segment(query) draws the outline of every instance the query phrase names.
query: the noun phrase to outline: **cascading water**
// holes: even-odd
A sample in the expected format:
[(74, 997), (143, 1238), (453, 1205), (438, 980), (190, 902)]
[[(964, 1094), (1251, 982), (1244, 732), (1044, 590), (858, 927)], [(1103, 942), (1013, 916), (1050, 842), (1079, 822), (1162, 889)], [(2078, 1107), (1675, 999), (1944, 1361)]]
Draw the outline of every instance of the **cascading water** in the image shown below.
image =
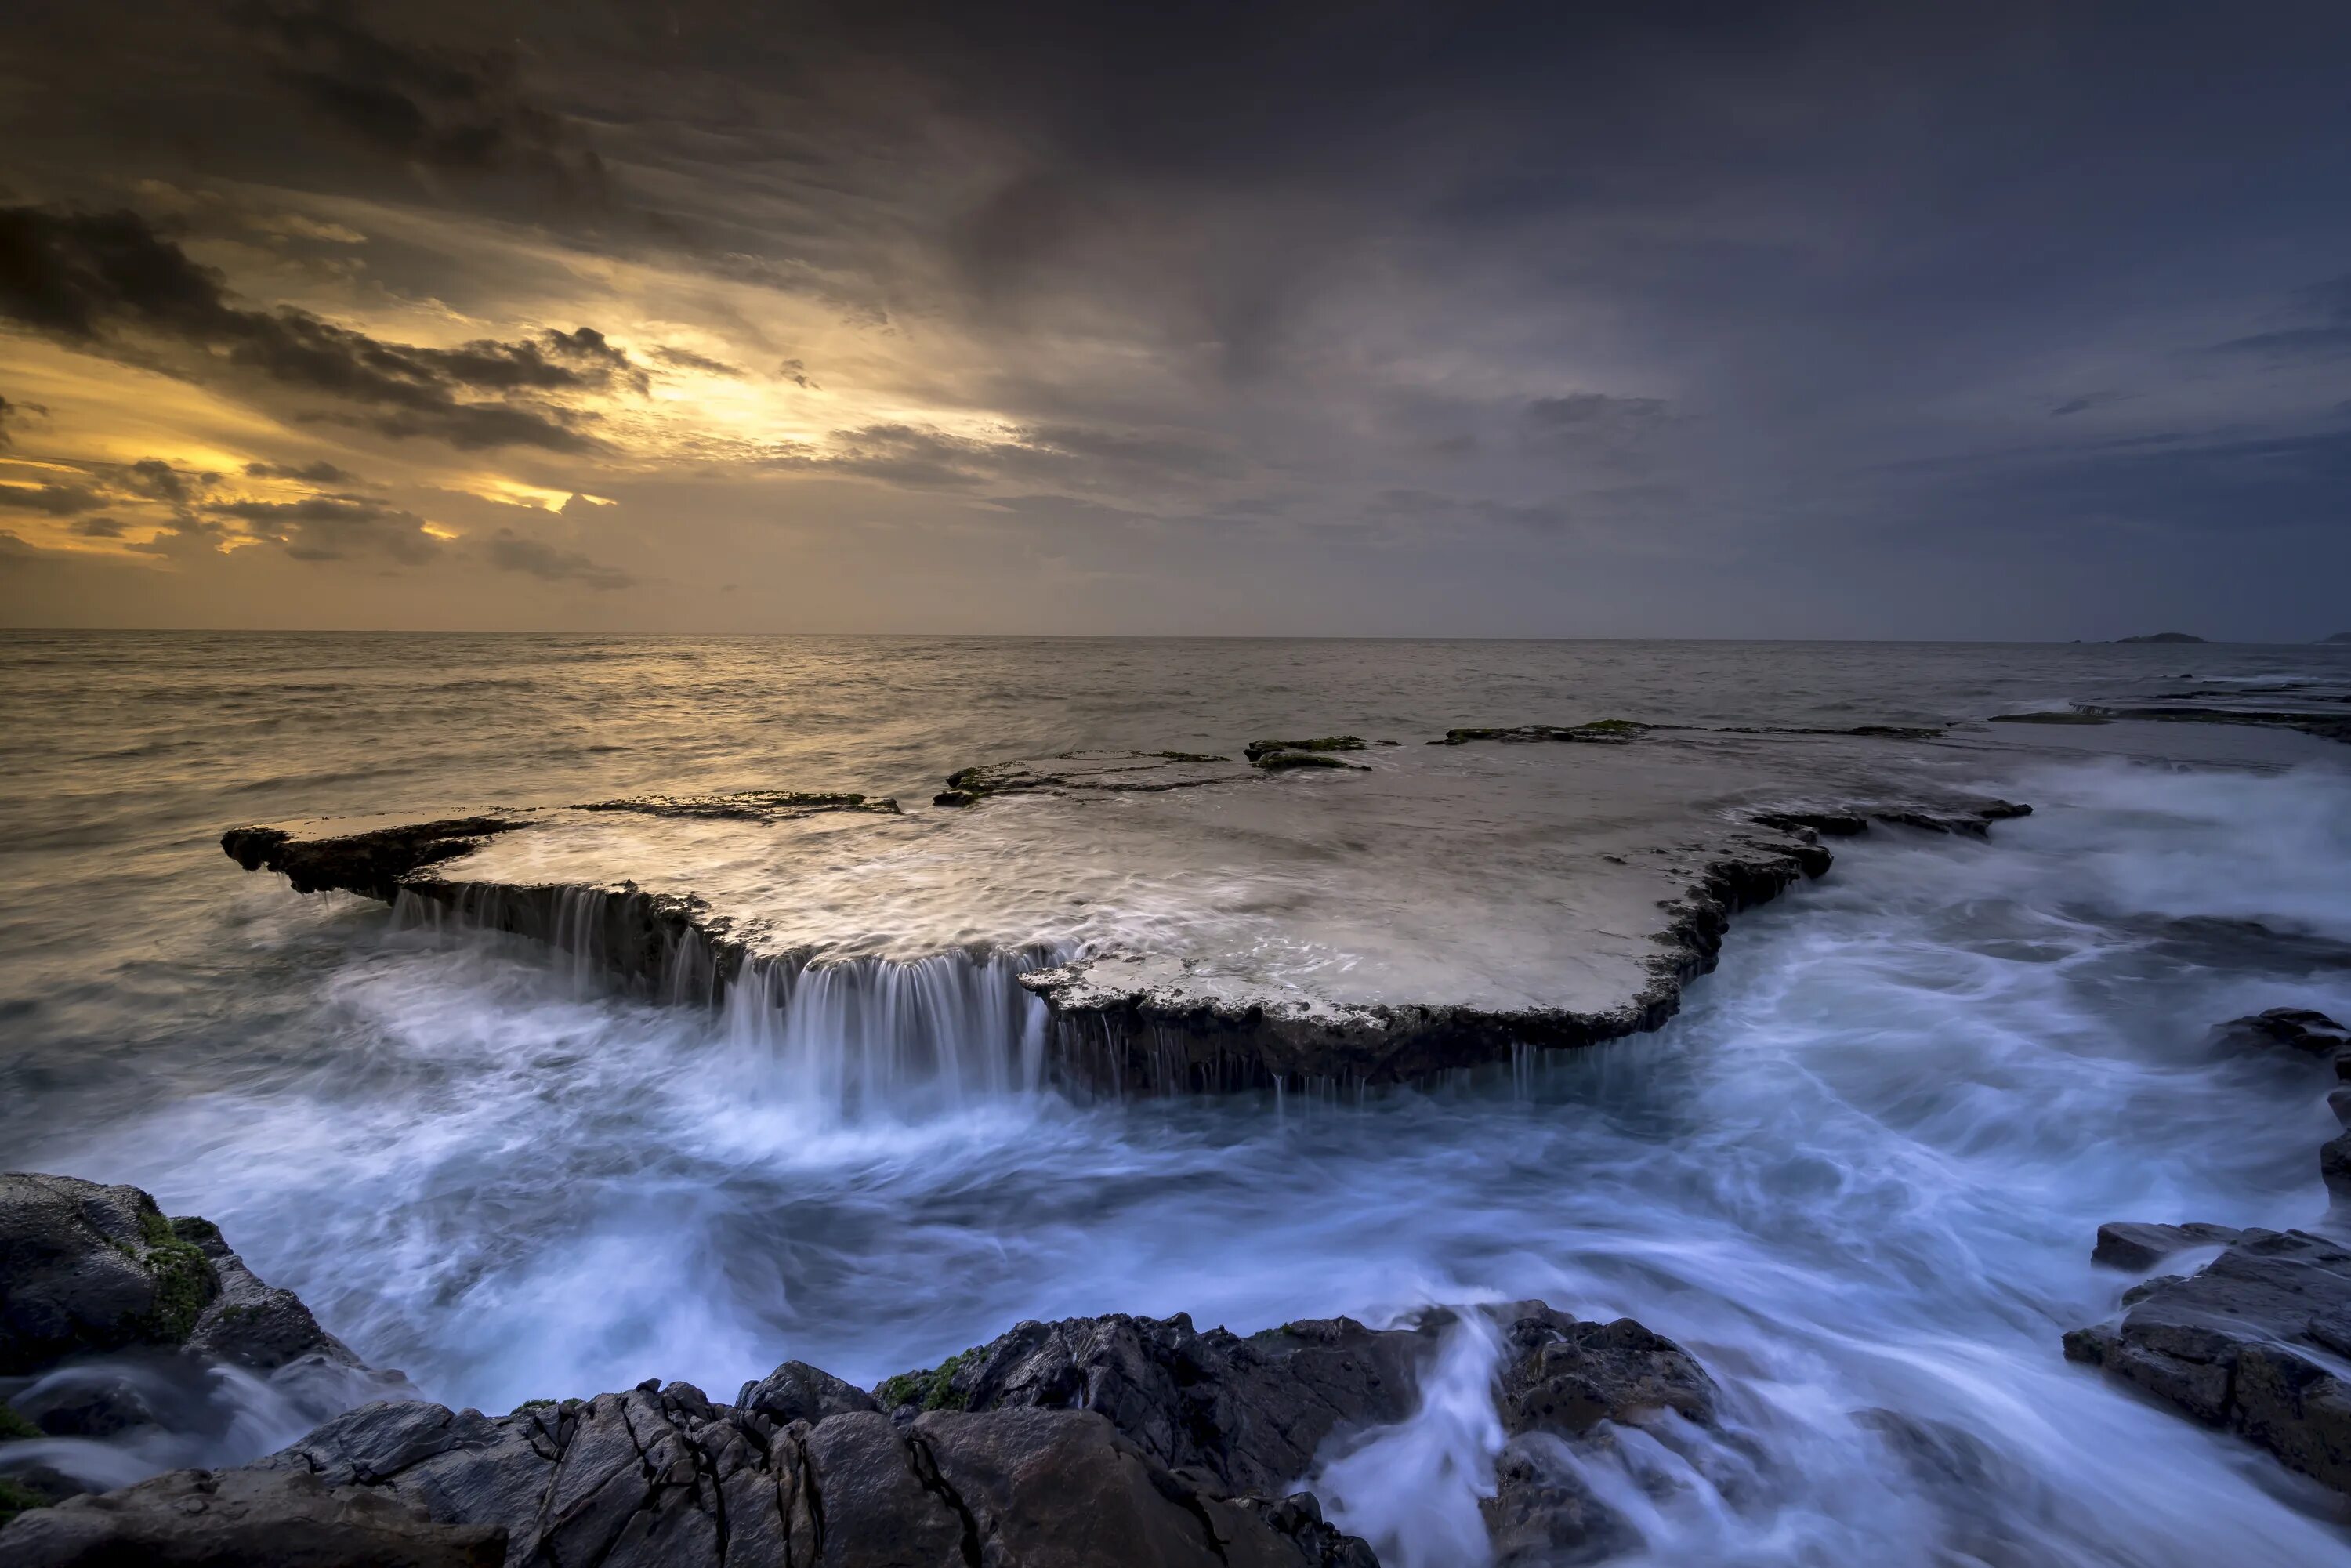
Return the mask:
[(1035, 956), (954, 952), (904, 961), (873, 957), (802, 964), (767, 960), (748, 964), (727, 991), (723, 1025), (731, 1046), (765, 1070), (782, 1092), (853, 1120), (868, 1113), (901, 1117), (964, 1107), (981, 1098), (1032, 1093), (1044, 1086), (1046, 1008), (1018, 984), (1018, 976), (1045, 961)]
[[(291, 1288), (374, 1366), (403, 1368), (428, 1397), (486, 1409), (676, 1377), (722, 1394), (793, 1357), (866, 1385), (980, 1343), (1024, 1319), (1181, 1312), (1246, 1333), (1295, 1317), (1384, 1317), (1426, 1303), (1540, 1298), (1586, 1319), (1630, 1315), (1687, 1346), (1721, 1385), (1719, 1431), (1666, 1427), (1539, 1454), (1626, 1521), (1609, 1563), (1845, 1568), (2172, 1568), (2346, 1561), (2328, 1499), (2246, 1443), (2198, 1427), (2063, 1360), (2060, 1335), (2113, 1312), (2134, 1279), (2089, 1265), (2095, 1227), (2112, 1218), (2310, 1226), (2325, 1215), (2314, 1150), (2334, 1130), (2323, 1066), (2214, 1045), (2211, 1023), (2278, 1005), (2351, 1015), (2351, 779), (2339, 765), (2190, 770), (2091, 758), (1983, 780), (2037, 810), (1980, 841), (1892, 831), (1838, 844), (1834, 872), (1737, 921), (1715, 972), (1657, 1033), (1405, 1090), (1111, 1100), (1059, 1093), (1019, 973), (1051, 954), (732, 968), (721, 952), (648, 947), (582, 904), (558, 956), (512, 912), (388, 925), (381, 907), (237, 875), (214, 847), (220, 825), (276, 810), (381, 809), (381, 779), (335, 786), (303, 769), (335, 697), (289, 723), (278, 795), (195, 795), (170, 841), (25, 879), (10, 1009), (19, 1055), (0, 1113), (10, 1164), (146, 1186), (173, 1212), (212, 1217), (264, 1278)], [(1928, 717), (2120, 692), (2122, 651), (1535, 651), (1498, 644), (1414, 653), (1431, 684), (1418, 733), (1494, 708), (1488, 674), (1514, 671), (1512, 708), (1727, 723), (1900, 717), (1899, 685)], [(1486, 1369), (1463, 1348), (1426, 1383), (1419, 1422), (1325, 1457), (1317, 1478), (1402, 1568), (1460, 1568), (1491, 1442)], [(1236, 706), (1250, 650), (1173, 650), (1144, 736), (1129, 674), (1108, 743), (1208, 743)], [(1364, 655), (1301, 651), (1311, 712), (1265, 705), (1267, 733), (1323, 734), (1330, 715), (1395, 712), (1347, 685)], [(1007, 674), (1001, 703), (952, 733), (922, 732), (917, 760), (999, 755), (1057, 649)], [(552, 783), (537, 772), (437, 775), (404, 800), (612, 794), (601, 752)], [(512, 751), (511, 695), (454, 739), (447, 703), (431, 704), (434, 767), (489, 770)], [(648, 747), (634, 788), (723, 771), (655, 750), (684, 703), (648, 716), (600, 711), (592, 738)], [(301, 1417), (285, 1414), (195, 1451), (108, 1444), (141, 1465), (247, 1458)], [(725, 773), (747, 783), (818, 776), (760, 755)], [(749, 706), (703, 721), (736, 736), (776, 735)], [(2153, 675), (2251, 654), (2163, 651)], [(59, 794), (52, 836), (78, 829), (88, 796)], [(98, 885), (116, 894), (101, 920), (58, 890)], [(152, 908), (123, 890), (152, 872)]]
[(443, 898), (403, 890), (393, 902), (394, 933), (425, 932), (439, 941), (518, 934), (553, 950), (548, 961), (583, 999), (620, 988), (667, 1005), (707, 1009), (745, 1072), (773, 1092), (838, 1122), (915, 1116), (988, 1098), (1033, 1092), (1046, 1084), (1046, 1007), (1018, 984), (1020, 974), (1060, 961), (1063, 956), (1042, 946), (1014, 953), (958, 950), (912, 958), (752, 957), (714, 946), (662, 901), (639, 892), (560, 887), (514, 889), (460, 884)]

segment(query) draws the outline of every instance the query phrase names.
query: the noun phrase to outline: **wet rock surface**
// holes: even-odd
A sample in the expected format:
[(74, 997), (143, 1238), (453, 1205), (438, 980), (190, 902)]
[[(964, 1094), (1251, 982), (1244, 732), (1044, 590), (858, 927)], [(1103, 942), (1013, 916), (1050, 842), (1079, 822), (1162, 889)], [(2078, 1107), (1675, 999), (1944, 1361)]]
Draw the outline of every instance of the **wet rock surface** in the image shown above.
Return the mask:
[(163, 1568), (226, 1568), (236, 1563), (281, 1568), (496, 1568), (508, 1560), (506, 1531), (496, 1526), (436, 1524), (419, 1507), (377, 1487), (327, 1485), (308, 1472), (250, 1469), (173, 1471), (110, 1494), (78, 1498), (23, 1515), (0, 1534), (10, 1568), (76, 1568), (138, 1564)]
[(1249, 777), (1248, 771), (1218, 755), (1173, 751), (1080, 750), (1040, 760), (1007, 762), (963, 768), (946, 777), (946, 789), (933, 798), (935, 806), (967, 807), (995, 796), (1087, 791), (1111, 793), (1151, 793), (1225, 783)]
[(2351, 1491), (2351, 1385), (2339, 1374), (2351, 1355), (2351, 1252), (2335, 1241), (2304, 1231), (2248, 1230), (2213, 1262), (2192, 1276), (2159, 1279), (2134, 1291), (2119, 1322), (2073, 1331), (2064, 1340), (2067, 1357), (2100, 1367), (2207, 1424), (2232, 1430), (2273, 1453), (2287, 1465), (2339, 1490)]
[(236, 1470), (184, 1471), (29, 1515), (0, 1534), (6, 1559), (51, 1568), (136, 1560), (170, 1563), (254, 1560), (326, 1564), (518, 1563), (632, 1564), (823, 1563), (847, 1568), (988, 1563), (1247, 1565), (1250, 1568), (1376, 1568), (1372, 1548), (1333, 1527), (1301, 1483), (1319, 1460), (1415, 1414), (1422, 1375), (1447, 1333), (1489, 1332), (1500, 1339), (1499, 1405), (1510, 1437), (1487, 1511), (1503, 1562), (1531, 1563), (1625, 1539), (1629, 1527), (1552, 1462), (1563, 1444), (1606, 1441), (1611, 1424), (1664, 1429), (1714, 1422), (1714, 1385), (1687, 1353), (1634, 1322), (1583, 1323), (1538, 1301), (1431, 1312), (1403, 1326), (1378, 1331), (1345, 1318), (1295, 1322), (1252, 1336), (1124, 1315), (1023, 1325), (935, 1369), (890, 1380), (870, 1396), (814, 1368), (789, 1362), (725, 1406), (684, 1383), (532, 1406), (499, 1418), (420, 1402), (372, 1403), (333, 1418), (280, 1454)]
[[(207, 1219), (166, 1217), (145, 1191), (58, 1176), (0, 1174), (0, 1521), (90, 1490), (39, 1438), (108, 1439), (141, 1429), (219, 1435), (236, 1420), (235, 1406), (219, 1403), (223, 1379), (261, 1379), (294, 1407), (318, 1416), (360, 1398), (409, 1392), (400, 1374), (370, 1372), (289, 1291), (272, 1288), (254, 1275)], [(141, 1519), (181, 1504), (150, 1500), (134, 1504)]]
[(573, 810), (594, 812), (622, 812), (676, 819), (709, 819), (760, 822), (794, 821), (820, 813), (844, 811), (898, 816), (902, 811), (895, 799), (870, 797), (862, 793), (765, 789), (700, 795), (647, 795), (578, 804)]
[[(2351, 1131), (2323, 1145), (2317, 1165), (2333, 1203), (2325, 1235), (2200, 1224), (2112, 1223), (2100, 1228), (2094, 1261), (2133, 1270), (2153, 1268), (2176, 1251), (2224, 1244), (2220, 1256), (2191, 1275), (2160, 1275), (2126, 1291), (2118, 1320), (2066, 1333), (2063, 1344), (2067, 1358), (2096, 1366), (2206, 1424), (2232, 1431), (2275, 1455), (2283, 1463), (2340, 1491), (2351, 1492), (2351, 1253), (2339, 1239), (2346, 1206), (2351, 1203)], [(2214, 1032), (2221, 1044), (2333, 1052), (2342, 1027), (2325, 1014), (2279, 1008), (2230, 1021)], [(2334, 1056), (2339, 1071), (2351, 1052)]]
[(1087, 1081), (1122, 1093), (1228, 1090), (1282, 1082), (1395, 1082), (1508, 1059), (1515, 1050), (1583, 1046), (1654, 1029), (1674, 1014), (1687, 983), (1713, 967), (1731, 917), (1829, 868), (1828, 852), (1804, 841), (1755, 841), (1737, 845), (1737, 856), (1706, 863), (1680, 898), (1665, 905), (1646, 988), (1624, 1006), (1597, 1013), (1562, 1009), (1497, 1009), (1417, 1005), (1333, 1005), (1245, 987), (1206, 988), (1178, 962), (1118, 955), (1034, 970), (1020, 977), (1020, 985), (1047, 1000), (1061, 1052)]
[(1508, 744), (1563, 743), (1629, 744), (1651, 727), (1622, 719), (1604, 719), (1574, 726), (1530, 725), (1514, 727), (1458, 727), (1448, 729), (1445, 737), (1427, 745), (1460, 746), (1477, 742), (1496, 742)]
[(2084, 706), (2080, 711), (2094, 717), (2173, 723), (2199, 723), (2253, 726), (2289, 729), (2324, 739), (2351, 743), (2351, 715), (2264, 708), (2203, 706), (2147, 705), (2129, 706)]
[[(1447, 737), (1598, 743), (1427, 752), (1346, 733), (1251, 741), (1239, 757), (1181, 750), (1082, 750), (957, 769), (936, 802), (957, 810), (904, 814), (862, 795), (772, 790), (722, 796), (657, 796), (352, 832), (330, 823), (232, 830), (223, 844), (246, 867), (284, 871), (301, 890), (333, 886), (411, 904), (408, 916), (524, 936), (567, 950), (577, 967), (656, 999), (721, 1003), (747, 971), (780, 1003), (805, 970), (840, 953), (895, 962), (1016, 963), (1025, 990), (1046, 1004), (1044, 1076), (1091, 1093), (1139, 1094), (1400, 1082), (1655, 1029), (1677, 1010), (1683, 988), (1712, 967), (1731, 917), (1831, 867), (1823, 841), (1887, 825), (1978, 837), (2023, 806), (1884, 778), (1883, 725), (1825, 734), (1673, 729), (1605, 718), (1571, 727), (1458, 730)], [(1344, 778), (1283, 785), (1269, 774), (1344, 769)]]
[(232, 829), (223, 835), (222, 849), (246, 871), (267, 870), (284, 873), (298, 892), (349, 891), (389, 902), (418, 870), (468, 854), (490, 837), (515, 830), (520, 823), (504, 817), (476, 816), (320, 837), (299, 837), (287, 829), (256, 826)]
[(2176, 1253), (2205, 1247), (2225, 1245), (2237, 1241), (2243, 1232), (2232, 1228), (2202, 1223), (2171, 1224), (2114, 1222), (2100, 1226), (2091, 1260), (2097, 1265), (2126, 1271), (2145, 1271)]
[(270, 1371), (308, 1356), (357, 1366), (357, 1357), (322, 1329), (292, 1292), (269, 1288), (252, 1274), (208, 1220), (165, 1218), (150, 1195), (130, 1186), (104, 1186), (67, 1176), (15, 1172), (0, 1176), (0, 1375), (18, 1376), (41, 1371), (76, 1354), (138, 1348), (169, 1349), (257, 1371)]
[(1320, 753), (1364, 750), (1374, 745), (1391, 746), (1396, 743), (1384, 740), (1374, 742), (1354, 735), (1335, 735), (1299, 739), (1261, 739), (1250, 742), (1243, 749), (1245, 758), (1252, 763), (1259, 763), (1265, 757), (1280, 753)]
[(2311, 1054), (2335, 1056), (2351, 1050), (2351, 1030), (2327, 1014), (2310, 1009), (2280, 1008), (2233, 1019), (2220, 1026), (2217, 1032), (2223, 1046), (2252, 1050), (2283, 1047)]

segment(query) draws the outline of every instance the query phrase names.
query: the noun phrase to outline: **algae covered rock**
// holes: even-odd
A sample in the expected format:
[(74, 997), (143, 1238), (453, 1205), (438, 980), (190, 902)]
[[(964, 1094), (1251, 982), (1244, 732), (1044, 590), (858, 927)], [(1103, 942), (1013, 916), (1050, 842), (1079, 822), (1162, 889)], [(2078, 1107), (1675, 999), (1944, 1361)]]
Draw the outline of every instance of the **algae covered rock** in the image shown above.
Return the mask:
[(175, 1230), (149, 1195), (131, 1186), (106, 1186), (66, 1176), (14, 1172), (0, 1176), (0, 1375), (32, 1373), (72, 1354), (185, 1343), (221, 1291), (221, 1281), (205, 1252)]

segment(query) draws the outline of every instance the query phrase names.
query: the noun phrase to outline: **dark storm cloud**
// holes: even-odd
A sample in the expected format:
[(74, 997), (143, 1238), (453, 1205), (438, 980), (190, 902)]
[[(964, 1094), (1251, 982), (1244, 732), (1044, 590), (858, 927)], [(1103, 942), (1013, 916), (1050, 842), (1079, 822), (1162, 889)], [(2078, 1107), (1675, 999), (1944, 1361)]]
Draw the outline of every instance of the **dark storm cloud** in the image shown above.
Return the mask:
[[(1615, 629), (1676, 630), (1698, 608), (1664, 593), (1650, 610), (1600, 583), (1592, 562), (1627, 543), (1695, 574), (1784, 562), (1775, 624), (2075, 634), (1947, 595), (1934, 627), (1909, 625), (1886, 581), (1976, 548), (1990, 580), (2033, 581), (2038, 568), (2129, 530), (2183, 546), (2089, 576), (2097, 595), (2268, 574), (2269, 591), (2331, 617), (2321, 585), (2351, 571), (2351, 532), (2306, 527), (2305, 561), (2282, 576), (2230, 548), (2266, 518), (2319, 519), (2351, 391), (2351, 20), (2338, 6), (1273, 5), (1226, 11), (1070, 4), (795, 5), (787, 17), (717, 2), (37, 6), (10, 37), (41, 66), (0, 107), (10, 181), (46, 226), (33, 250), (68, 287), (31, 274), (0, 229), (0, 312), (29, 332), (207, 381), (287, 419), (480, 446), (516, 446), (514, 478), (578, 489), (563, 461), (592, 448), (647, 488), (824, 532), (830, 559), (885, 556), (896, 534), (995, 508), (1287, 576), (1277, 586), (1368, 631), (1421, 613), (1413, 586), (1343, 586), (1349, 545), (1438, 540), (1461, 604), (1625, 601)], [(498, 324), (563, 319), (697, 347), (619, 356), (609, 342), (501, 325), (460, 349), (425, 350), (277, 304), (379, 298)], [(653, 371), (726, 375), (729, 407), (818, 387), (765, 430), (698, 429), (664, 447), (639, 407), (593, 418)], [(235, 183), (364, 240), (336, 241), (330, 275), (293, 225), (132, 196), (151, 178), (186, 193)], [(198, 227), (102, 235), (50, 203), (130, 200)], [(518, 535), (505, 570), (581, 584), (612, 570)], [(1576, 631), (1573, 611), (1463, 630)], [(406, 477), (390, 455), (354, 459), (396, 494)], [(1774, 598), (1743, 578), (1725, 619)], [(298, 469), (250, 476), (349, 489)], [(487, 539), (446, 557), (496, 565)]]
[(375, 149), (402, 160), (446, 170), (475, 171), (521, 165), (594, 192), (603, 185), (603, 165), (561, 117), (536, 99), (523, 83), (519, 60), (509, 48), (467, 49), (401, 41), (363, 25), (349, 8), (253, 4), (237, 6), (230, 14), (259, 43), (277, 79), (292, 89), (319, 117)]
[(356, 416), (319, 415), (398, 435), (429, 435), (465, 449), (525, 444), (573, 454), (595, 449), (580, 413), (544, 399), (547, 394), (643, 389), (643, 373), (591, 328), (514, 341), (479, 340), (443, 350), (384, 341), (288, 306), (262, 311), (235, 305), (219, 271), (198, 264), (138, 214), (17, 206), (0, 209), (0, 317), (73, 347), (145, 363), (159, 346), (196, 351), (193, 373), (205, 372), (213, 357), (293, 391), (372, 405), (376, 412)]
[(434, 559), (441, 544), (424, 530), (424, 519), (415, 514), (361, 497), (321, 493), (285, 503), (249, 500), (210, 504), (203, 509), (212, 518), (235, 518), (253, 532), (280, 541), (290, 557), (309, 561), (340, 560), (364, 554), (383, 555), (405, 565), (422, 564)]
[(526, 574), (551, 582), (569, 582), (599, 591), (614, 591), (634, 586), (637, 580), (630, 574), (600, 563), (581, 552), (563, 550), (503, 528), (486, 542), (486, 555), (491, 565), (500, 570)]
[(365, 483), (359, 476), (329, 462), (320, 461), (300, 465), (276, 464), (256, 461), (245, 464), (243, 471), (249, 477), (305, 482), (317, 485), (348, 486)]
[(123, 486), (131, 492), (179, 507), (188, 506), (201, 491), (218, 482), (219, 475), (180, 470), (163, 460), (150, 458), (133, 463), (122, 476)]
[(0, 449), (12, 445), (14, 438), (9, 427), (13, 423), (21, 423), (26, 414), (46, 415), (47, 412), (46, 406), (12, 401), (0, 395)]
[(119, 519), (110, 517), (100, 516), (78, 518), (71, 524), (71, 532), (85, 538), (111, 539), (121, 538), (126, 526)]
[(0, 484), (0, 508), (38, 513), (55, 517), (69, 517), (96, 509), (105, 504), (104, 498), (85, 486), (50, 482), (35, 486)]

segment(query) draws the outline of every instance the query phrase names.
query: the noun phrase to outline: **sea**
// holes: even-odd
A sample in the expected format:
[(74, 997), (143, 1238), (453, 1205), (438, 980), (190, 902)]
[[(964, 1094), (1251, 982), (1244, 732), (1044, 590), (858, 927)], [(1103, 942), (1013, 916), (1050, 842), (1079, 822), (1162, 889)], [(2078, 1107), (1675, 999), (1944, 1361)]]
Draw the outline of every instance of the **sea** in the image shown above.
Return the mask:
[[(853, 789), (926, 805), (955, 768), (1083, 747), (1232, 748), (1251, 737), (1594, 720), (1750, 727), (1969, 724), (1998, 714), (2232, 694), (2339, 705), (2351, 691), (2351, 646), (0, 633), (0, 1166), (144, 1186), (172, 1214), (202, 1214), (373, 1366), (400, 1369), (426, 1397), (490, 1411), (676, 1377), (723, 1397), (789, 1358), (867, 1384), (983, 1343), (1023, 1319), (1178, 1312), (1243, 1333), (1310, 1315), (1392, 1321), (1425, 1303), (1541, 1299), (1586, 1318), (1633, 1317), (1689, 1347), (1724, 1388), (1719, 1464), (1628, 1440), (1586, 1462), (1640, 1539), (1612, 1563), (1802, 1565), (2322, 1563), (2351, 1561), (2336, 1501), (2240, 1440), (2201, 1428), (2063, 1359), (2064, 1331), (2112, 1315), (2131, 1279), (2089, 1263), (2101, 1221), (2189, 1219), (2282, 1228), (2325, 1223), (2315, 1149), (2335, 1131), (2323, 1067), (2217, 1044), (2216, 1023), (2284, 1005), (2351, 1017), (2351, 747), (2286, 732), (2210, 726), (2041, 727), (1983, 782), (2035, 807), (1981, 840), (1887, 829), (1840, 844), (1833, 872), (1735, 921), (1719, 961), (1658, 1031), (1431, 1082), (1322, 1098), (1269, 1092), (1124, 1099), (1033, 1084), (843, 1106), (718, 1010), (633, 998), (541, 947), (243, 873), (218, 848), (228, 826), (305, 816), (427, 817), (652, 791)], [(1497, 1431), (1477, 1416), (1491, 1362), (1465, 1354), (1431, 1368), (1424, 1417), (1306, 1479), (1396, 1568), (1476, 1563)], [(329, 1411), (228, 1387), (209, 1427), (43, 1442), (46, 1461), (101, 1484), (268, 1452)], [(1964, 1497), (1900, 1462), (1884, 1437), (1887, 1411), (1963, 1452), (1981, 1482)]]

